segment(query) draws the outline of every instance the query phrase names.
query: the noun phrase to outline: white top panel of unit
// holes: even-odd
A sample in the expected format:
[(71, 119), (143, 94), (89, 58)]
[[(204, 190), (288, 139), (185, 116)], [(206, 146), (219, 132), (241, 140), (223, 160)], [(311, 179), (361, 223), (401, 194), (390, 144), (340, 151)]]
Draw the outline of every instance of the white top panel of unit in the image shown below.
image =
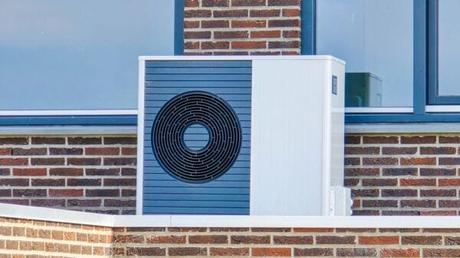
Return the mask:
[(341, 64), (345, 65), (345, 61), (330, 55), (291, 55), (287, 56), (139, 56), (139, 60), (146, 60), (144, 61), (151, 60), (329, 60), (341, 63)]

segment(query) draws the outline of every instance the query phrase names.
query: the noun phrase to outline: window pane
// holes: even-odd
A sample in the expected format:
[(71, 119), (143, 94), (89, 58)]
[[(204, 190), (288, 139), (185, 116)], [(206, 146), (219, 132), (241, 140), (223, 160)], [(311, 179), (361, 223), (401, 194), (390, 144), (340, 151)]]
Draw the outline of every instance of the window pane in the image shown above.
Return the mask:
[(346, 98), (347, 106), (404, 107), (412, 106), (413, 76), (413, 0), (319, 0), (318, 4), (317, 33), (317, 53), (337, 56), (347, 62), (346, 67), (347, 72), (346, 87), (347, 94)]
[(174, 16), (174, 0), (138, 0), (134, 1), (120, 0), (0, 0), (0, 109), (135, 109), (137, 105), (137, 61), (139, 55), (158, 55), (173, 54)]
[(439, 0), (438, 47), (438, 85), (439, 95), (460, 95), (460, 86), (458, 78), (458, 63), (460, 56), (460, 18), (459, 14), (460, 8), (460, 0)]

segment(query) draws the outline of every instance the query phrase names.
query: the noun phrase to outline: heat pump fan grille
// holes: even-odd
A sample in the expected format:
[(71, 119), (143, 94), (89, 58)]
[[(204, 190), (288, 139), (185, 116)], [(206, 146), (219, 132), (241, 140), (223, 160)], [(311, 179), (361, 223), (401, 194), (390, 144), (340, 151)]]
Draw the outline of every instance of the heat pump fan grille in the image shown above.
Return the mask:
[[(239, 155), (242, 142), (242, 130), (237, 116), (229, 105), (224, 100), (213, 94), (203, 91), (190, 91), (176, 96), (170, 100), (162, 107), (157, 115), (152, 128), (152, 141), (153, 151), (159, 164), (171, 175), (181, 181), (192, 183), (203, 183), (211, 181), (219, 177), (229, 170)], [(184, 140), (184, 135), (187, 129), (196, 124), (207, 129), (207, 144), (201, 148), (189, 148)]]

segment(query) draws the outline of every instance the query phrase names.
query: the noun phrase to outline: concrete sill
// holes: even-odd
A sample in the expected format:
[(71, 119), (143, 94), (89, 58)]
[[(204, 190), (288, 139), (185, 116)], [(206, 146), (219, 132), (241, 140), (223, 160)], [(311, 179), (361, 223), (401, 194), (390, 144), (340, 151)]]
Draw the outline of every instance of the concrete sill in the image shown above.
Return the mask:
[(114, 227), (278, 227), (333, 228), (449, 228), (460, 228), (460, 217), (454, 216), (449, 217), (443, 216), (406, 217), (402, 216), (357, 216), (353, 217), (301, 216), (198, 216), (187, 215), (185, 216), (173, 215), (107, 215), (64, 210), (37, 207), (13, 205), (9, 204), (0, 204), (0, 217), (37, 220), (97, 226)]
[(347, 124), (345, 127), (345, 132), (349, 134), (394, 134), (402, 134), (409, 134), (413, 133), (422, 134), (445, 133), (460, 133), (460, 123), (367, 123), (365, 124)]

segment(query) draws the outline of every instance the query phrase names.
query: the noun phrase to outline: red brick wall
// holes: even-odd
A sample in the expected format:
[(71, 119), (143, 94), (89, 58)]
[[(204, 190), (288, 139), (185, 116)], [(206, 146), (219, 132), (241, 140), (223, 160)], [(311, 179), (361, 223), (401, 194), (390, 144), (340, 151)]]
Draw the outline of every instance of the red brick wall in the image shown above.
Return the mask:
[(347, 135), (346, 140), (346, 154), (345, 185), (351, 187), (354, 200), (353, 215), (459, 215), (460, 209), (459, 191), (460, 183), (460, 135), (445, 134), (375, 135)]
[[(136, 155), (136, 138), (132, 136), (55, 136), (51, 137), (33, 136), (2, 136), (0, 140), (0, 202), (21, 204), (117, 214), (131, 214), (135, 213)], [(460, 135), (445, 134), (419, 135), (369, 135), (347, 135), (346, 140), (346, 152), (345, 185), (351, 188), (354, 200), (353, 215), (459, 215), (460, 209), (460, 160)]]
[(0, 258), (34, 258), (57, 257), (111, 257), (112, 253), (112, 229), (108, 227), (99, 227), (75, 224), (49, 222), (32, 220), (3, 218), (0, 217)]
[[(135, 213), (136, 155), (136, 138), (120, 136), (55, 136), (51, 137), (33, 136), (2, 136), (0, 140), (0, 202), (98, 212), (117, 214), (131, 214)], [(351, 188), (354, 200), (353, 215), (459, 215), (460, 209), (459, 193), (460, 181), (459, 161), (460, 135), (443, 134), (431, 135), (347, 135), (346, 140), (346, 152), (345, 185)]]
[(185, 41), (184, 50), (185, 54), (193, 54), (226, 55), (230, 54), (245, 55), (251, 54), (264, 55), (300, 54), (300, 0), (186, 0), (184, 27), (184, 35)]
[(76, 210), (116, 214), (135, 214), (136, 167), (136, 137), (110, 136), (54, 136), (50, 137), (34, 136), (13, 136), (9, 137), (1, 136), (0, 141), (0, 202), (27, 205), (63, 208)]
[(371, 228), (365, 229), (325, 228), (171, 228), (137, 229), (133, 228), (116, 228), (114, 234), (114, 247), (120, 256), (200, 256), (236, 256), (269, 257), (273, 256), (292, 257), (432, 257), (460, 257), (460, 238), (458, 229), (443, 230), (439, 229), (381, 229)]
[(343, 228), (173, 228), (160, 227), (150, 228), (116, 228), (21, 219), (0, 218), (0, 258), (53, 257), (119, 257), (186, 256), (205, 257), (210, 256), (269, 257), (273, 256), (292, 257), (449, 257), (460, 257), (460, 229), (399, 229), (367, 228), (363, 229)]

